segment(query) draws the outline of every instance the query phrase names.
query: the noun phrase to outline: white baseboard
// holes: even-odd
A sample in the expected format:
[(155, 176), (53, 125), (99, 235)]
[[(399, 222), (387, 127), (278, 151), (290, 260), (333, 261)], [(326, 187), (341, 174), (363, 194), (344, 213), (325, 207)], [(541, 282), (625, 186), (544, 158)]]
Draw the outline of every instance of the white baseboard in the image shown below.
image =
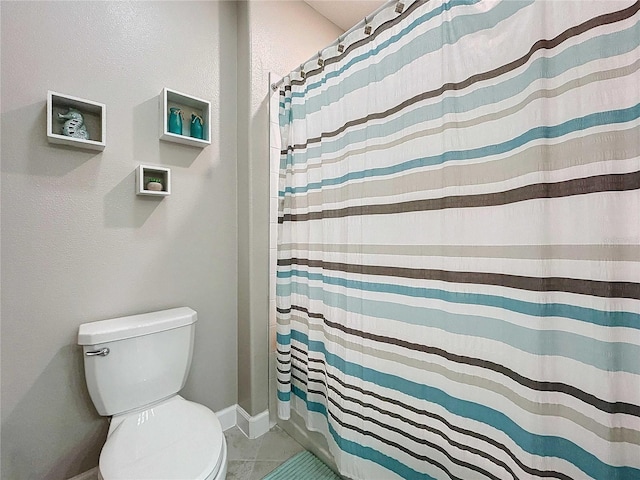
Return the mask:
[(235, 404), (217, 412), (216, 413), (222, 425), (223, 432), (237, 425), (238, 427), (248, 438), (253, 439), (257, 438), (269, 431), (272, 426), (269, 421), (269, 411), (266, 410), (255, 416), (251, 416), (239, 405)]
[(243, 408), (238, 405), (237, 408), (237, 426), (248, 438), (253, 439), (257, 438), (268, 432), (270, 428), (269, 419), (269, 412), (266, 410), (253, 417), (248, 414)]
[(96, 468), (91, 469), (73, 477), (68, 480), (97, 480), (98, 478), (98, 467), (94, 467)]
[(217, 412), (215, 412), (222, 426), (223, 432), (233, 427), (237, 424), (237, 404), (228, 407)]

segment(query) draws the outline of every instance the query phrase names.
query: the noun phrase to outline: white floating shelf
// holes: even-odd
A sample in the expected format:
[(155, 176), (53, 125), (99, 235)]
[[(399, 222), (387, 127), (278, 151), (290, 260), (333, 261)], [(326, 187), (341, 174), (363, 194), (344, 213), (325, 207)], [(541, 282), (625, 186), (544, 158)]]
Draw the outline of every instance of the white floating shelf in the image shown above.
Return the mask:
[[(86, 149), (103, 151), (106, 145), (106, 105), (101, 103), (55, 92), (48, 90), (47, 99), (47, 138), (50, 143), (66, 145)], [(82, 115), (84, 124), (90, 139), (78, 138), (62, 134), (65, 121), (60, 121), (57, 114), (66, 114), (70, 108), (77, 109)]]
[[(210, 134), (211, 130), (211, 105), (208, 101), (166, 88), (164, 88), (160, 95), (159, 100), (160, 122), (160, 139), (166, 141), (184, 144), (203, 148), (211, 144)], [(182, 129), (182, 134), (169, 132), (169, 112), (172, 107), (179, 108), (183, 114)], [(199, 115), (204, 120), (202, 139), (190, 136), (191, 114)]]
[[(171, 173), (169, 168), (157, 166), (143, 165), (139, 165), (136, 171), (136, 195), (157, 196), (163, 197), (171, 194)], [(160, 179), (162, 184), (162, 191), (151, 190), (147, 189), (147, 185), (151, 179)]]

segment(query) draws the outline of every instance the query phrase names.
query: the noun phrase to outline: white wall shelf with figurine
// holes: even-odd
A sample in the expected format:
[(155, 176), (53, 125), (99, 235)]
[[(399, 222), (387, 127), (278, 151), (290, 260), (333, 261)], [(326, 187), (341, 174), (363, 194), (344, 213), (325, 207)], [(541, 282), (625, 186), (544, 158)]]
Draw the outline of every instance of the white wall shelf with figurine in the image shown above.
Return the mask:
[[(160, 132), (160, 139), (165, 141), (178, 143), (203, 148), (211, 144), (211, 102), (170, 89), (164, 88), (159, 96)], [(182, 126), (181, 130), (172, 125), (170, 119), (172, 108), (177, 110), (177, 114), (181, 116)], [(202, 128), (198, 128), (197, 122), (201, 122)]]
[(50, 143), (70, 146), (78, 148), (102, 151), (106, 146), (106, 104), (62, 94), (52, 91), (48, 91), (47, 98), (47, 138)]
[(143, 165), (139, 165), (136, 170), (135, 180), (136, 182), (136, 195), (140, 195), (162, 197), (167, 196), (171, 194), (171, 172), (169, 168), (157, 166)]

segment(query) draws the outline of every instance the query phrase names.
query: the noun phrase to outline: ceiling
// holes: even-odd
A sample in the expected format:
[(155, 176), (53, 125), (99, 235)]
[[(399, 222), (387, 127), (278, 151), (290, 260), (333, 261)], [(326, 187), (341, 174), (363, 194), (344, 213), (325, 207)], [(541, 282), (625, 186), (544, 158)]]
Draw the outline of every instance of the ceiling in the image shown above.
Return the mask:
[(348, 30), (376, 10), (386, 2), (386, 0), (350, 0), (346, 1), (324, 0), (305, 0), (305, 2), (318, 12), (344, 31)]

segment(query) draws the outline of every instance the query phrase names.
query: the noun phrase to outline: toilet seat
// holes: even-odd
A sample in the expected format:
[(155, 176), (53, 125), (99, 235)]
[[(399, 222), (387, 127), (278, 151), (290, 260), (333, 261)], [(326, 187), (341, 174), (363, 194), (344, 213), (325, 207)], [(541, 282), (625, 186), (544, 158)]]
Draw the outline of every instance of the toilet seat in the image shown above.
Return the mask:
[(226, 461), (226, 446), (220, 422), (214, 413), (203, 405), (188, 401), (177, 395), (144, 410), (113, 417), (107, 439), (100, 456), (99, 466), (100, 476), (106, 480), (187, 480), (202, 480), (214, 477)]

